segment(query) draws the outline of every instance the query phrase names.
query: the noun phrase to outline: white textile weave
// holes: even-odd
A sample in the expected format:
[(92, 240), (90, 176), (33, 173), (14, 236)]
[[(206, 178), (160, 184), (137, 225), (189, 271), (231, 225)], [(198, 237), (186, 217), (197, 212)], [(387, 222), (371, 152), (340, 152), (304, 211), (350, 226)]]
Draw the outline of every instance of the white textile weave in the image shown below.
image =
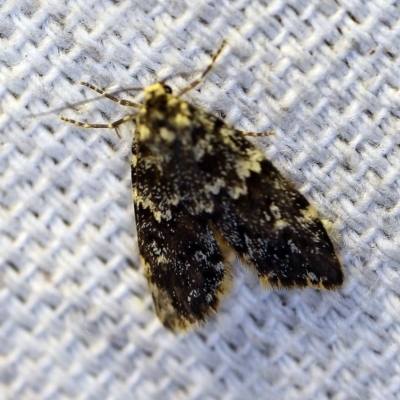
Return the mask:
[[(152, 0), (4, 0), (0, 7), (0, 399), (80, 400), (105, 399), (219, 399), (400, 399), (400, 137), (399, 133), (400, 39), (400, 5), (394, 0), (269, 0), (160, 1)], [(257, 132), (274, 130), (276, 135), (254, 140), (277, 167), (308, 198), (328, 224), (345, 272), (345, 284), (336, 292), (319, 292), (315, 290), (263, 291), (256, 278), (238, 264), (235, 269), (235, 286), (218, 313), (201, 329), (178, 337), (165, 330), (157, 319), (137, 249), (131, 191), (129, 157), (133, 125), (123, 127), (121, 141), (112, 130), (85, 130), (59, 121), (59, 115), (97, 123), (119, 119), (127, 111), (104, 99), (79, 105), (73, 103), (98, 96), (77, 84), (80, 79), (109, 90), (146, 86), (170, 75), (173, 89), (181, 88), (207, 65), (224, 37), (229, 44), (210, 73), (199, 87), (185, 95), (188, 101), (223, 118), (239, 129)], [(140, 91), (120, 96), (140, 101)], [(49, 115), (29, 116), (53, 110)]]

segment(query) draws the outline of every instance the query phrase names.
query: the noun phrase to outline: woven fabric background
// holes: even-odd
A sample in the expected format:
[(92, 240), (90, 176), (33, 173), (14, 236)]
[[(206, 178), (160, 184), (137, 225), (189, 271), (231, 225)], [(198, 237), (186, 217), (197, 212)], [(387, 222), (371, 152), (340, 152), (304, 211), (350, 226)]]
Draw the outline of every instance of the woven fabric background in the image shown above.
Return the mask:
[[(400, 2), (385, 0), (282, 0), (144, 1), (120, 0), (6, 0), (0, 2), (0, 399), (137, 399), (337, 399), (400, 399), (400, 132)], [(310, 201), (327, 223), (345, 271), (345, 284), (336, 293), (311, 290), (263, 291), (256, 278), (235, 264), (235, 286), (220, 310), (202, 329), (178, 337), (165, 330), (157, 319), (138, 254), (130, 180), (129, 154), (134, 125), (123, 127), (120, 140), (112, 130), (84, 130), (58, 120), (60, 114), (92, 122), (118, 120), (127, 110), (105, 99), (62, 110), (58, 109), (98, 95), (76, 83), (81, 79), (108, 90), (146, 86), (175, 73), (170, 82), (173, 89), (181, 88), (207, 66), (224, 37), (228, 45), (204, 83), (184, 97), (195, 105), (223, 117), (237, 128), (257, 132), (274, 130), (276, 135), (253, 140), (279, 169)], [(140, 101), (140, 92), (120, 95)], [(54, 110), (49, 115), (29, 116)]]

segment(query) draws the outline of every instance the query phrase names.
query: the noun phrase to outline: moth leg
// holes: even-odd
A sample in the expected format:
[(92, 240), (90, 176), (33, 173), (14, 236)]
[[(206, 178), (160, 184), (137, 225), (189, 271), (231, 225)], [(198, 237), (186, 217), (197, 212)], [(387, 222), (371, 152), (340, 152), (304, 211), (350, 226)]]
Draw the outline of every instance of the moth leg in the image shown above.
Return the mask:
[(137, 114), (129, 114), (120, 119), (113, 122), (109, 124), (94, 124), (86, 123), (78, 121), (62, 116), (58, 117), (62, 120), (69, 123), (85, 128), (100, 128), (111, 129), (115, 129), (120, 125), (128, 121), (135, 119)]
[(241, 132), (243, 136), (256, 137), (263, 137), (273, 135), (276, 133), (274, 131), (270, 131), (258, 133), (249, 132), (245, 131), (243, 131)]
[(87, 87), (94, 91), (111, 100), (123, 106), (127, 106), (131, 107), (138, 108), (144, 107), (141, 104), (130, 101), (129, 100), (119, 99), (117, 97), (113, 96), (105, 91), (94, 86), (86, 82), (80, 81), (79, 84)]
[(198, 78), (193, 81), (187, 86), (178, 93), (177, 97), (179, 97), (186, 93), (192, 89), (199, 84), (210, 71), (214, 65), (216, 60), (221, 53), (226, 44), (226, 40), (224, 39), (220, 47), (216, 53), (214, 55), (209, 65), (208, 66)]
[(117, 127), (130, 120), (131, 120), (135, 119), (137, 114), (135, 113), (136, 114), (131, 114), (124, 116), (124, 117), (109, 124), (93, 124), (85, 123), (71, 119), (60, 115), (60, 119), (64, 121), (75, 125), (84, 128), (95, 128), (114, 129), (118, 138), (122, 138), (121, 137), (117, 129)]

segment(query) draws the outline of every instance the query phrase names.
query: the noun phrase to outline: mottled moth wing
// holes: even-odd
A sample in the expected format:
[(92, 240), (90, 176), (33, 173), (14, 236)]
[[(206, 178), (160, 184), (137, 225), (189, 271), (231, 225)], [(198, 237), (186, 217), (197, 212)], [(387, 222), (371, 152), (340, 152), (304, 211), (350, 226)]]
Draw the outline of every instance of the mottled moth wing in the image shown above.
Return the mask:
[(334, 289), (343, 283), (343, 273), (329, 237), (315, 210), (301, 193), (294, 188), (263, 155), (260, 150), (255, 147), (245, 138), (241, 132), (226, 126), (220, 129), (221, 139), (218, 143), (224, 143), (219, 152), (218, 160), (223, 160), (222, 153), (225, 151), (236, 155), (229, 172), (226, 187), (222, 188), (216, 198), (214, 210), (210, 218), (216, 229), (233, 249), (244, 264), (255, 268), (264, 287), (281, 288), (290, 288), (312, 286), (322, 289)]
[[(196, 164), (191, 146), (192, 122), (186, 121), (181, 109), (186, 103), (166, 93), (162, 85), (157, 84), (145, 89), (146, 103), (138, 118), (132, 152), (132, 179), (139, 248), (153, 297), (157, 315), (166, 327), (172, 330), (183, 330), (196, 323), (202, 322), (213, 310), (217, 310), (222, 295), (226, 292), (230, 282), (228, 264), (221, 253), (207, 216), (202, 210), (204, 204), (201, 187), (202, 181), (197, 176), (199, 171), (193, 170)], [(202, 205), (198, 208), (194, 206), (197, 202)]]
[(229, 264), (220, 250), (221, 237), (245, 264), (254, 268), (264, 286), (283, 288), (310, 286), (332, 289), (343, 282), (343, 274), (331, 242), (315, 211), (303, 196), (290, 185), (256, 147), (239, 132), (219, 119), (194, 107), (172, 94), (168, 86), (158, 83), (145, 89), (145, 103), (136, 119), (136, 130), (132, 153), (132, 179), (139, 246), (158, 316), (165, 326), (172, 330), (183, 330), (196, 323), (202, 323), (209, 314), (217, 309), (230, 284)]

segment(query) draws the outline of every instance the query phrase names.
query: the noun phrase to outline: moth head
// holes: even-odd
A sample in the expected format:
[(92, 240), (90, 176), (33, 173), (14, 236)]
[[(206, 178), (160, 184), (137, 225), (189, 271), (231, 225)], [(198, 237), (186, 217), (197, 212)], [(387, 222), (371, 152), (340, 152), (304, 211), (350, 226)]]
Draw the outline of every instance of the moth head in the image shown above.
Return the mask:
[(151, 85), (144, 89), (145, 99), (147, 101), (161, 96), (165, 96), (167, 94), (172, 94), (172, 90), (170, 86), (167, 85), (162, 82), (161, 82)]

